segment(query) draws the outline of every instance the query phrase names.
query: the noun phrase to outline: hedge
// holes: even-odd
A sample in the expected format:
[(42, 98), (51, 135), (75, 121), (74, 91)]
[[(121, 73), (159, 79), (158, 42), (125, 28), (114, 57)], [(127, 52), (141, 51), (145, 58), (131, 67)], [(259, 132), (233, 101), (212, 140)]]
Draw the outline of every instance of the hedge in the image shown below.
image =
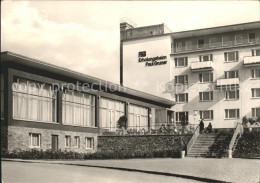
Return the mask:
[(240, 158), (260, 158), (260, 132), (254, 131), (256, 132), (252, 131), (254, 132), (248, 132), (244, 133), (238, 141), (237, 145), (234, 152), (233, 153), (233, 157)]

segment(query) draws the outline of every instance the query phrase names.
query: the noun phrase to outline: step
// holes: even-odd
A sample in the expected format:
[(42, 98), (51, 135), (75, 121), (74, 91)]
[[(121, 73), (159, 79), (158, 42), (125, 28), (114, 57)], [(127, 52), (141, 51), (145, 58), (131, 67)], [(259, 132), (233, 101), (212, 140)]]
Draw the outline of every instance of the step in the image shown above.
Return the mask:
[(209, 155), (214, 156), (226, 156), (226, 153), (192, 153), (194, 152), (190, 153), (190, 152), (186, 155), (191, 156), (199, 155), (204, 156), (208, 155), (209, 157)]

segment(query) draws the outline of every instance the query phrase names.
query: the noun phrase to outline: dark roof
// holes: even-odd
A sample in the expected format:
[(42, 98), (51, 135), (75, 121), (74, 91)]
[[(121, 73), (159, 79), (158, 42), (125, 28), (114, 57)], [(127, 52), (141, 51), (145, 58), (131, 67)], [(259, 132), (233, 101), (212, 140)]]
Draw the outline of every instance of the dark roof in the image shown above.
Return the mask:
[(94, 77), (84, 74), (77, 72), (61, 67), (41, 61), (34, 59), (18, 54), (6, 51), (7, 52), (1, 52), (1, 65), (3, 61), (4, 62), (10, 62), (19, 64), (41, 70), (46, 71), (65, 76), (82, 81), (90, 83), (99, 83), (104, 87), (114, 86), (113, 89), (116, 88), (117, 92), (139, 97), (144, 99), (158, 103), (162, 105), (170, 107), (174, 105), (175, 103), (174, 101), (166, 99), (153, 95), (136, 90), (126, 87), (107, 81)]

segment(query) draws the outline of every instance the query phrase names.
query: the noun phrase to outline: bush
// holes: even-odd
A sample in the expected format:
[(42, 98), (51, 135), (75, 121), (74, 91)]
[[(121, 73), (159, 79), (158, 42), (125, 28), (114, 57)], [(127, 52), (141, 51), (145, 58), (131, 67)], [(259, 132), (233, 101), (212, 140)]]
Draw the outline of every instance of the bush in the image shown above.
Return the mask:
[(260, 158), (260, 132), (252, 132), (248, 133), (244, 133), (241, 137), (238, 142), (235, 150), (233, 154), (233, 157), (242, 158)]
[(84, 155), (85, 154), (73, 152), (69, 151), (65, 151), (57, 150), (58, 151), (50, 150), (44, 151), (42, 150), (32, 149), (24, 151), (22, 151), (18, 149), (15, 150), (10, 152), (6, 151), (2, 151), (1, 154), (2, 158), (10, 158), (33, 159), (83, 159)]

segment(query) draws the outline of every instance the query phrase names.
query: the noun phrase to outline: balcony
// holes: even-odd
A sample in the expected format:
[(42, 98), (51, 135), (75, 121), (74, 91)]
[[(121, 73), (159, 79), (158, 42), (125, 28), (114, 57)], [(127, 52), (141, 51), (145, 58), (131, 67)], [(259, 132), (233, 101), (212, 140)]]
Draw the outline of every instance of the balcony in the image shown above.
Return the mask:
[(247, 56), (249, 57), (244, 57), (244, 65), (245, 67), (254, 66), (259, 66), (260, 64), (260, 56)]
[(217, 85), (215, 85), (219, 88), (228, 88), (239, 87), (240, 81), (239, 83), (239, 78), (230, 78), (228, 79), (218, 79), (217, 81)]
[(203, 62), (192, 62), (191, 65), (191, 71), (195, 72), (198, 71), (209, 71), (213, 70), (213, 61), (205, 61)]

